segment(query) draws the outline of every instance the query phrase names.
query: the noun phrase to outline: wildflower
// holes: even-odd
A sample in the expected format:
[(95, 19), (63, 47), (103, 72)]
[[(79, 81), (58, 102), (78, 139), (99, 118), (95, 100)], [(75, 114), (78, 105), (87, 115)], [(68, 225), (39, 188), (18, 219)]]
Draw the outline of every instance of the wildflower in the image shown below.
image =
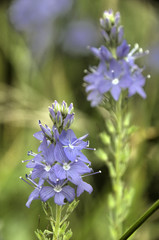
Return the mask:
[[(90, 167), (85, 164), (82, 160), (76, 159), (73, 162), (69, 160), (65, 154), (64, 150), (62, 147), (58, 147), (58, 162), (59, 163), (55, 164), (54, 169), (58, 178), (61, 179), (67, 179), (70, 181), (77, 181), (80, 177), (82, 175), (86, 173), (90, 173), (92, 170)], [(60, 143), (59, 144), (60, 146)]]
[(65, 52), (72, 55), (78, 55), (76, 54), (83, 55), (88, 55), (89, 53), (90, 52), (85, 50), (86, 46), (91, 45), (95, 45), (99, 42), (99, 38), (97, 34), (97, 30), (94, 24), (89, 20), (74, 20), (67, 25), (69, 26), (66, 26), (65, 31), (62, 32), (61, 37), (62, 47)]
[(33, 0), (15, 0), (11, 5), (9, 9), (9, 18), (11, 22), (16, 30), (23, 33), (32, 52), (34, 56), (38, 59), (42, 58), (51, 46), (54, 41), (56, 29), (55, 22), (57, 19), (62, 18), (71, 10), (73, 4), (73, 0), (58, 0), (60, 1), (52, 0), (41, 0), (40, 2), (37, 0), (31, 1)]
[(50, 116), (53, 124), (52, 128), (49, 128), (47, 125), (43, 126), (39, 120), (39, 125), (42, 130), (33, 135), (41, 142), (37, 154), (31, 151), (27, 154), (34, 158), (22, 162), (27, 162), (26, 167), (32, 169), (28, 177), (26, 174), (27, 181), (21, 178), (30, 185), (35, 188), (29, 197), (26, 206), (30, 207), (31, 202), (35, 199), (39, 199), (44, 202), (53, 197), (56, 204), (61, 205), (65, 204), (65, 201), (72, 202), (77, 195), (77, 197), (86, 190), (90, 194), (93, 189), (90, 185), (83, 181), (82, 178), (87, 174), (91, 174), (92, 170), (89, 166), (90, 162), (87, 158), (82, 152), (83, 149), (87, 149), (94, 150), (88, 147), (90, 142), (83, 140), (89, 135), (87, 134), (79, 138), (77, 138), (72, 129), (64, 128), (66, 127), (65, 123), (69, 121), (70, 117), (74, 117), (73, 108), (73, 103), (68, 107), (64, 100), (61, 106), (56, 100), (49, 109)]
[(123, 28), (120, 24), (120, 14), (118, 13), (114, 14), (112, 10), (104, 11), (103, 18), (99, 20), (102, 30), (102, 34), (104, 38), (106, 47), (103, 45), (98, 49), (94, 47), (90, 47), (91, 52), (99, 59), (99, 63), (97, 67), (91, 67), (90, 71), (86, 71), (86, 76), (84, 76), (85, 86), (86, 93), (88, 93), (87, 100), (91, 102), (92, 107), (98, 106), (103, 100), (106, 96), (109, 97), (108, 92), (110, 92), (114, 100), (118, 101), (122, 91), (125, 90), (128, 94), (129, 97), (137, 93), (145, 99), (146, 95), (143, 89), (145, 82), (145, 78), (142, 74), (143, 69), (139, 68), (135, 61), (136, 59), (141, 57), (148, 53), (148, 51), (144, 51), (136, 44), (134, 48), (130, 51), (130, 46), (124, 38), (123, 40)]
[(64, 129), (59, 137), (59, 141), (62, 143), (64, 150), (64, 151), (69, 160), (74, 161), (78, 155), (78, 154), (82, 149), (86, 149), (88, 146), (88, 142), (82, 141), (89, 135), (87, 134), (83, 136), (78, 139), (77, 138), (74, 133), (73, 130), (70, 129), (66, 131)]
[(46, 202), (49, 198), (54, 197), (54, 201), (57, 205), (61, 205), (65, 204), (64, 199), (65, 199), (65, 197), (68, 202), (72, 202), (74, 200), (75, 196), (75, 190), (71, 187), (67, 185), (67, 181), (65, 181), (57, 179), (56, 182), (48, 181), (48, 182), (50, 186), (43, 186), (41, 190), (40, 191), (40, 197), (42, 201)]
[(74, 120), (74, 114), (73, 110), (74, 110), (72, 102), (68, 108), (67, 105), (64, 100), (61, 105), (56, 101), (55, 100), (51, 107), (49, 107), (50, 117), (54, 124), (54, 128), (55, 126), (59, 131), (60, 133), (63, 129), (67, 130), (71, 125)]
[(145, 84), (145, 79), (141, 73), (141, 69), (137, 71), (135, 71), (132, 75), (132, 80), (133, 80), (130, 86), (129, 87), (129, 96), (131, 96), (135, 94), (136, 93), (138, 93), (142, 98), (146, 98), (146, 94), (144, 90), (143, 91), (143, 87)]

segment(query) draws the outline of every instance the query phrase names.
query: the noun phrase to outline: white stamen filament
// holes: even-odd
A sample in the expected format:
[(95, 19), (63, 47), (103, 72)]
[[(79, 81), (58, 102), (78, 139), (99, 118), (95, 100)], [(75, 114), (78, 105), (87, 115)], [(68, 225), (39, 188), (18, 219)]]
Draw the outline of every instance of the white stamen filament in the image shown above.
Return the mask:
[(85, 175), (81, 176), (84, 177), (85, 177), (97, 174), (101, 173), (101, 170), (97, 171), (99, 172), (95, 172)]

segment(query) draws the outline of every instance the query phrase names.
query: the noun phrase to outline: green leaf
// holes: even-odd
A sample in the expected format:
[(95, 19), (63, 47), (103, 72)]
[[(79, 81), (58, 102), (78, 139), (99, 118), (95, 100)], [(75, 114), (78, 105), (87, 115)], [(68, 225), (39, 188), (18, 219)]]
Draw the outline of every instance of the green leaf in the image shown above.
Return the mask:
[(99, 148), (99, 149), (95, 151), (96, 156), (100, 159), (106, 162), (107, 162), (108, 158), (108, 155), (107, 154), (103, 149)]
[(71, 229), (69, 230), (65, 233), (65, 234), (63, 238), (63, 240), (68, 240), (72, 237), (72, 233)]
[(115, 127), (111, 119), (107, 119), (105, 122), (107, 128), (109, 132), (113, 134), (113, 133), (117, 132), (116, 131)]
[(105, 133), (107, 132), (103, 132), (99, 134), (99, 136), (101, 140), (103, 143), (103, 144), (108, 145), (112, 142), (111, 141), (110, 136)]

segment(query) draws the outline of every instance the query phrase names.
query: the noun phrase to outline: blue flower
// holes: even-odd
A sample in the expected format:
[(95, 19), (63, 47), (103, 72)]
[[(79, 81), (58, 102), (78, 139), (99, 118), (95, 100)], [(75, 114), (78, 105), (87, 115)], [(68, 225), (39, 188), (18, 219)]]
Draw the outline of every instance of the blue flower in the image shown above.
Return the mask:
[[(38, 0), (31, 1), (33, 0), (17, 0), (15, 1), (14, 1), (10, 8), (10, 17), (13, 23), (14, 23), (18, 30), (25, 31), (29, 31), (36, 26), (38, 26), (51, 19), (55, 19), (59, 16), (62, 15), (68, 11), (69, 11), (72, 6), (72, 0), (61, 0), (57, 2), (58, 1), (52, 0), (42, 0), (39, 4)], [(36, 15), (35, 13), (36, 10)]]
[(109, 65), (108, 65), (103, 61), (102, 60), (98, 68), (92, 73), (91, 73), (84, 77), (84, 79), (87, 83), (86, 90), (87, 93), (88, 91), (88, 97), (87, 99), (91, 101), (91, 106), (95, 106), (99, 104), (104, 97), (105, 94), (110, 90), (111, 94), (116, 101), (118, 100), (122, 89), (125, 89), (130, 86), (132, 80), (128, 68), (127, 64), (124, 60), (118, 61), (113, 58), (109, 63)]
[(55, 39), (56, 29), (55, 23), (56, 19), (63, 17), (71, 10), (73, 4), (73, 0), (40, 0), (42, 1), (37, 0), (31, 1), (33, 0), (15, 0), (11, 5), (9, 9), (9, 17), (11, 22), (15, 28), (17, 30), (23, 33), (32, 52), (34, 57), (36, 57), (38, 60), (44, 56), (44, 53), (46, 53), (53, 43)]
[(59, 157), (58, 158), (58, 163), (54, 165), (54, 170), (56, 173), (57, 178), (62, 179), (67, 179), (72, 182), (72, 181), (76, 181), (77, 182), (80, 178), (80, 176), (84, 174), (89, 173), (93, 170), (87, 166), (84, 161), (78, 159), (78, 158), (73, 161), (73, 162), (69, 160), (65, 154), (64, 149), (62, 148), (60, 143), (57, 143), (56, 145), (57, 153), (55, 150), (55, 156)]
[(82, 141), (89, 135), (87, 134), (79, 138), (77, 138), (73, 131), (74, 130), (68, 129), (66, 132), (64, 129), (59, 137), (59, 140), (63, 146), (64, 150), (64, 151), (66, 155), (69, 160), (74, 161), (79, 154), (82, 149), (86, 149), (88, 146), (88, 142)]
[(72, 114), (73, 108), (72, 103), (68, 108), (64, 100), (61, 106), (56, 100), (52, 106), (49, 110), (53, 124), (52, 128), (49, 128), (47, 125), (43, 126), (40, 121), (39, 124), (41, 130), (33, 135), (41, 142), (38, 150), (38, 154), (32, 152), (32, 151), (27, 154), (30, 155), (34, 158), (22, 162), (27, 162), (26, 168), (33, 168), (28, 177), (26, 174), (27, 181), (22, 178), (20, 178), (30, 185), (35, 188), (29, 197), (26, 206), (30, 207), (31, 202), (35, 199), (39, 199), (42, 201), (46, 201), (54, 196), (54, 202), (59, 205), (65, 204), (65, 200), (69, 202), (74, 200), (75, 196), (79, 196), (82, 192), (86, 191), (91, 193), (93, 189), (90, 185), (83, 181), (82, 178), (91, 174), (92, 170), (89, 166), (90, 162), (87, 158), (82, 152), (83, 149), (88, 149), (93, 150), (95, 149), (88, 148), (88, 141), (83, 140), (89, 135), (87, 134), (79, 138), (77, 138), (72, 129), (64, 130), (65, 126), (65, 119), (67, 123)]
[(27, 207), (29, 208), (32, 201), (38, 199), (39, 199), (39, 194), (41, 189), (39, 188), (35, 188), (30, 195), (26, 204)]
[[(145, 99), (146, 95), (143, 89), (145, 82), (145, 78), (141, 73), (142, 71), (135, 62), (136, 59), (142, 57), (150, 51), (144, 51), (136, 44), (134, 48), (130, 51), (130, 46), (124, 38), (123, 40), (123, 28), (120, 24), (120, 14), (118, 13), (114, 14), (112, 10), (104, 12), (102, 20), (101, 18), (100, 23), (102, 30), (101, 32), (104, 38), (105, 42), (105, 46), (103, 45), (98, 49), (94, 47), (90, 47), (90, 51), (99, 59), (99, 63), (97, 67), (95, 66), (90, 68), (90, 71), (86, 71), (86, 76), (84, 76), (85, 85), (85, 89), (87, 94), (87, 100), (91, 102), (91, 106), (93, 107), (97, 106), (102, 103), (102, 102), (106, 96), (109, 100), (112, 94), (112, 96), (115, 101), (118, 101), (122, 91), (125, 90), (129, 97), (137, 93)], [(110, 92), (110, 94), (107, 93)]]
[(68, 182), (60, 180), (57, 179), (56, 182), (49, 181), (49, 185), (51, 186), (43, 186), (41, 190), (40, 191), (40, 197), (42, 201), (46, 202), (49, 198), (54, 197), (54, 202), (58, 205), (63, 205), (65, 204), (64, 200), (65, 198), (68, 202), (72, 202), (74, 200), (75, 196), (75, 192), (74, 188), (71, 187), (65, 184)]
[(61, 35), (62, 47), (65, 52), (70, 54), (73, 55), (88, 55), (90, 51), (86, 51), (86, 46), (91, 45), (95, 45), (99, 42), (99, 38), (97, 32), (97, 30), (94, 24), (89, 20), (82, 20), (78, 21), (77, 20), (70, 22)]
[(131, 82), (131, 78), (128, 71), (127, 70), (127, 66), (125, 62), (126, 61), (118, 61), (114, 59), (113, 59), (110, 61), (109, 68), (105, 64), (101, 65), (103, 66), (103, 77), (99, 86), (99, 91), (104, 94), (109, 91), (111, 92), (111, 94), (116, 101), (118, 100), (122, 89), (125, 89), (130, 86)]
[(135, 94), (138, 93), (142, 98), (146, 98), (146, 94), (144, 90), (143, 91), (143, 87), (145, 84), (145, 79), (141, 73), (141, 69), (139, 69), (135, 71), (132, 75), (132, 82), (128, 89), (129, 89), (129, 95), (130, 97)]
[(39, 180), (39, 183), (38, 184), (34, 181), (27, 175), (26, 174), (26, 179), (30, 182), (28, 182), (21, 177), (20, 177), (23, 181), (27, 183), (34, 188), (34, 189), (30, 195), (29, 196), (28, 200), (26, 204), (27, 207), (29, 208), (32, 201), (38, 199), (40, 199), (40, 192), (42, 187), (40, 186), (43, 185), (44, 181), (43, 179)]
[(27, 167), (32, 168), (33, 168), (32, 174), (31, 175), (32, 179), (37, 179), (35, 178), (44, 179), (56, 179), (56, 178), (53, 165), (54, 165), (55, 161), (54, 152), (54, 146), (52, 143), (50, 146), (45, 148), (45, 151), (35, 156), (35, 158), (31, 160), (31, 163), (27, 164)]

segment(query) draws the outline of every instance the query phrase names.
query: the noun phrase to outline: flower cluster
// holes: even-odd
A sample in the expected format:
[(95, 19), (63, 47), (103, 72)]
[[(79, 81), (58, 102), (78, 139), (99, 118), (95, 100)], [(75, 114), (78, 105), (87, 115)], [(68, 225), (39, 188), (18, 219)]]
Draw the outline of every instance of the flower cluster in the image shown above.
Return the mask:
[(42, 199), (40, 200), (46, 202), (49, 198), (54, 197), (54, 202), (59, 205), (65, 204), (65, 199), (69, 202), (74, 201), (76, 194), (78, 198), (84, 191), (91, 193), (93, 189), (91, 185), (83, 181), (82, 177), (89, 173), (93, 171), (90, 167), (90, 162), (87, 158), (82, 152), (83, 149), (90, 149), (88, 141), (84, 141), (88, 134), (85, 135), (79, 138), (77, 138), (72, 129), (69, 128), (74, 119), (73, 104), (68, 107), (64, 100), (61, 106), (56, 100), (49, 109), (51, 119), (54, 125), (51, 130), (47, 125), (43, 126), (39, 120), (40, 129), (42, 130), (34, 134), (34, 137), (38, 139), (41, 143), (38, 149), (38, 153), (36, 154), (31, 151), (27, 154), (32, 156), (33, 158), (27, 161), (26, 168), (33, 168), (29, 175), (25, 175), (27, 180), (20, 178), (35, 188), (30, 195), (26, 204), (27, 207), (30, 207), (32, 200), (37, 199)]
[(148, 50), (144, 52), (137, 43), (134, 47), (135, 48), (131, 49), (127, 42), (123, 37), (124, 33), (123, 28), (120, 24), (120, 13), (118, 12), (114, 15), (113, 11), (109, 10), (104, 12), (103, 17), (100, 21), (101, 29), (101, 33), (105, 41), (105, 45), (103, 45), (98, 49), (94, 47), (90, 47), (91, 52), (99, 59), (99, 65), (94, 67), (90, 67), (90, 71), (86, 71), (87, 75), (83, 78), (86, 84), (86, 91), (88, 95), (87, 99), (91, 102), (92, 107), (99, 105), (103, 100), (105, 95), (110, 91), (112, 96), (115, 101), (118, 101), (122, 90), (126, 90), (127, 89), (129, 97), (137, 93), (143, 98), (147, 97), (142, 87), (145, 85), (145, 79), (143, 75), (142, 76), (143, 69), (138, 66), (135, 62), (136, 59), (143, 56), (148, 53)]

